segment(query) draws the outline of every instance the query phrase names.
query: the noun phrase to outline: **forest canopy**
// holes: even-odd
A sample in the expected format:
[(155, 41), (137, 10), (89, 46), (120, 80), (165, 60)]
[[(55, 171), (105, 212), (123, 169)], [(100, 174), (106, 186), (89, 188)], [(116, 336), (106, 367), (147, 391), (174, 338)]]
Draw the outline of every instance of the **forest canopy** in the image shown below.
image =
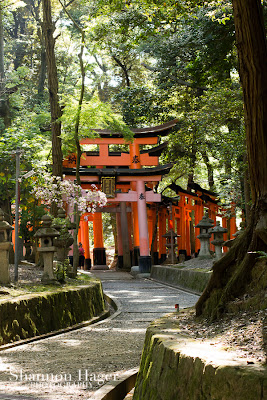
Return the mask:
[[(231, 2), (170, 1), (101, 1), (65, 1), (35, 0), (16, 1), (2, 0), (0, 11), (0, 45), (1, 101), (0, 105), (1, 155), (0, 176), (1, 206), (8, 210), (8, 205), (13, 195), (14, 162), (8, 162), (11, 150), (19, 145), (24, 151), (22, 158), (23, 169), (28, 170), (38, 167), (50, 168), (74, 148), (78, 138), (86, 136), (91, 128), (111, 126), (115, 129), (156, 125), (174, 118), (180, 119), (177, 127), (169, 139), (169, 146), (161, 161), (171, 161), (174, 166), (168, 178), (159, 186), (162, 191), (171, 181), (180, 184), (185, 188), (193, 181), (218, 193), (224, 205), (234, 200), (244, 213), (249, 200), (242, 93), (239, 80), (237, 54), (235, 45), (233, 13)], [(49, 73), (51, 62), (47, 45), (47, 6), (50, 6), (52, 38), (50, 42), (55, 58), (54, 72)], [(59, 139), (58, 145), (63, 152), (53, 158), (53, 138)], [(57, 105), (51, 105), (51, 92), (57, 101)], [(58, 131), (54, 134), (52, 129), (56, 126)], [(55, 114), (51, 121), (51, 113), (54, 109)], [(53, 81), (56, 73), (57, 82)]]

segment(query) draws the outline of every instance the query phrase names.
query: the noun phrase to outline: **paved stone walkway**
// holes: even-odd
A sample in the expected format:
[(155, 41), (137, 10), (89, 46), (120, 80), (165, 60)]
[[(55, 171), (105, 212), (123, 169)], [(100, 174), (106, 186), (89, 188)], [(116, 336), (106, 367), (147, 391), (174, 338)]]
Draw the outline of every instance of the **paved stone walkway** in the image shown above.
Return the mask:
[(174, 305), (179, 302), (180, 308), (189, 307), (196, 303), (198, 296), (145, 279), (133, 279), (130, 274), (112, 271), (97, 271), (93, 273), (101, 279), (105, 293), (111, 296), (119, 304), (119, 310), (109, 319), (82, 329), (17, 347), (0, 352), (0, 400), (27, 400), (31, 399), (54, 400), (82, 400), (89, 399), (93, 392), (109, 380), (116, 378), (121, 373), (139, 365), (146, 328), (151, 321), (167, 313), (175, 311)]

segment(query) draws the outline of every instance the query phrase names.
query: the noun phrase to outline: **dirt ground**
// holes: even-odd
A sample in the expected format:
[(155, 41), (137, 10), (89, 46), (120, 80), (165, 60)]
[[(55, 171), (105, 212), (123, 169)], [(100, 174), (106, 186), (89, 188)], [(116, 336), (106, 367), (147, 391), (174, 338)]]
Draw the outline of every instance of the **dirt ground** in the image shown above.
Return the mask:
[(234, 314), (228, 313), (223, 316), (220, 320), (211, 322), (206, 320), (197, 320), (194, 315), (194, 312), (184, 313), (183, 318), (179, 317), (180, 326), (184, 332), (193, 338), (203, 340), (208, 339), (212, 341), (214, 345), (220, 344), (221, 348), (227, 351), (235, 351), (237, 357), (247, 360), (247, 364), (259, 363), (266, 364), (267, 360), (267, 349), (265, 340), (267, 331), (266, 320), (266, 310), (259, 311), (244, 311)]

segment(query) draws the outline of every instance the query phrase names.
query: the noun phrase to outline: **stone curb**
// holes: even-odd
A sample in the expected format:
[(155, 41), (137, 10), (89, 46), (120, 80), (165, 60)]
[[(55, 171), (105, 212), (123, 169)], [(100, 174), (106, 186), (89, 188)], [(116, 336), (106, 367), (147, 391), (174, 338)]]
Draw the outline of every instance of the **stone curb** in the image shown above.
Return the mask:
[(152, 266), (151, 271), (151, 278), (159, 282), (162, 282), (169, 285), (170, 284), (179, 289), (184, 290), (190, 291), (195, 294), (201, 294), (205, 288), (209, 280), (211, 275), (211, 271), (201, 271), (194, 269), (188, 269), (186, 270), (175, 268), (168, 266), (160, 266)]
[(215, 340), (205, 340), (192, 338), (181, 330), (177, 324), (180, 319), (172, 313), (152, 322), (146, 332), (146, 337), (139, 372), (135, 386), (135, 399), (139, 400), (146, 399), (160, 399), (171, 400), (180, 398), (185, 400), (193, 399), (244, 400), (260, 400), (267, 399), (267, 367), (259, 363), (248, 364), (246, 360), (238, 357), (234, 350), (227, 351)]
[(145, 278), (148, 279), (151, 281), (155, 282), (164, 286), (170, 287), (175, 289), (180, 290), (187, 293), (192, 294), (199, 296), (201, 293), (198, 292), (190, 289), (188, 288), (184, 288), (184, 287), (173, 284), (159, 280), (158, 280), (154, 278), (150, 277), (151, 278)]
[(107, 303), (117, 310), (111, 317), (110, 314), (110, 310), (106, 310), (98, 316), (95, 317), (90, 320), (79, 323), (66, 328), (55, 331), (49, 332), (45, 334), (26, 339), (3, 345), (0, 346), (0, 351), (2, 351), (19, 346), (48, 338), (66, 333), (86, 327), (94, 324), (100, 323), (107, 320), (110, 315), (111, 320), (112, 319), (119, 314), (118, 307), (114, 299), (110, 299), (112, 298), (104, 293), (105, 301), (106, 299)]
[(104, 385), (98, 390), (94, 394), (89, 400), (123, 400), (128, 393), (132, 390), (135, 384), (137, 375), (139, 368), (135, 368), (125, 372), (121, 374), (117, 380), (113, 380)]

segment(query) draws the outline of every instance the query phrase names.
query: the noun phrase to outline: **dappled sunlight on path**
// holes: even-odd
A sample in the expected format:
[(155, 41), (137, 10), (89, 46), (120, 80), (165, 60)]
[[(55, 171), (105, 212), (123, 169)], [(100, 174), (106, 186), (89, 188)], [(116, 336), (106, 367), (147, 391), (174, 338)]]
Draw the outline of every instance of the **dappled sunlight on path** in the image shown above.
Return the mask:
[(101, 276), (105, 292), (114, 298), (119, 304), (119, 311), (114, 317), (100, 323), (61, 335), (2, 351), (0, 355), (0, 400), (2, 392), (21, 400), (21, 396), (31, 396), (35, 399), (59, 400), (84, 400), (89, 398), (92, 393), (109, 380), (116, 379), (123, 372), (139, 365), (146, 328), (151, 321), (167, 313), (174, 311), (174, 304), (179, 302), (181, 307), (191, 306), (196, 302), (197, 296), (164, 286), (148, 280), (133, 280), (127, 275), (126, 279), (113, 279), (117, 276), (113, 272), (111, 280), (105, 273), (105, 279)]

